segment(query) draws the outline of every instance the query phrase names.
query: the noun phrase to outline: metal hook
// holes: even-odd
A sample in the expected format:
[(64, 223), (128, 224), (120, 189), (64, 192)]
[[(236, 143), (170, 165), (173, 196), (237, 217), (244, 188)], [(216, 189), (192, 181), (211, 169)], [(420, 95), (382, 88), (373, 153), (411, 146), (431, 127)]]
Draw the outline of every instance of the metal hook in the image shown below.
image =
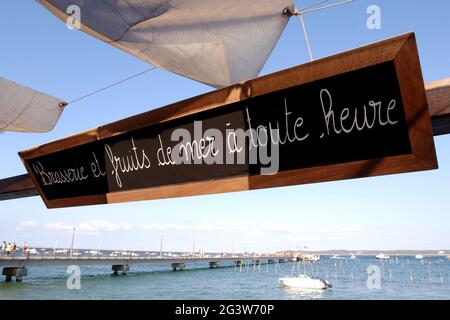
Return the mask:
[(287, 16), (291, 17), (296, 14), (296, 12), (292, 12), (290, 7), (286, 7), (283, 11), (283, 13), (282, 11), (283, 15), (287, 15)]

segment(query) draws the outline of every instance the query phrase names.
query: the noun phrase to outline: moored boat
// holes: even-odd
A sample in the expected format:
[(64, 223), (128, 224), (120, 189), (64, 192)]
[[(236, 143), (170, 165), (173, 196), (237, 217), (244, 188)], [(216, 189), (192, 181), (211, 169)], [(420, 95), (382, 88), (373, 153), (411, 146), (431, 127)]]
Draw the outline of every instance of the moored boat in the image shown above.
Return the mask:
[(308, 290), (325, 290), (332, 287), (331, 283), (325, 280), (321, 279), (313, 279), (306, 275), (301, 274), (297, 277), (292, 277), (280, 278), (279, 281), (281, 283), (286, 287), (303, 289)]
[(389, 259), (391, 258), (389, 256), (382, 253), (378, 254), (380, 255), (376, 255), (376, 258), (380, 260), (384, 260)]
[(319, 261), (320, 259), (320, 255), (308, 254), (304, 255), (301, 258), (302, 261)]

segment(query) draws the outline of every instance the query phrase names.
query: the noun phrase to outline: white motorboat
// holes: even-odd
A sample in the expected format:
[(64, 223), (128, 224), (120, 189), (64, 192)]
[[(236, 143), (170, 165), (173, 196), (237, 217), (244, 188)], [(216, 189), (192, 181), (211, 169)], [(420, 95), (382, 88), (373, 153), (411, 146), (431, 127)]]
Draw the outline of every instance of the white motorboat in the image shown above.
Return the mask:
[(356, 257), (354, 254), (351, 254), (350, 260), (351, 258), (352, 260), (357, 258)]
[(389, 256), (382, 253), (378, 254), (380, 255), (376, 255), (376, 258), (382, 260), (390, 259), (390, 258)]
[(310, 261), (315, 262), (320, 260), (320, 255), (308, 254), (304, 254), (306, 255), (301, 256), (300, 260), (305, 261)]
[(306, 275), (301, 274), (297, 277), (292, 277), (280, 278), (279, 281), (281, 283), (286, 287), (303, 289), (310, 290), (324, 290), (332, 287), (331, 283), (325, 280), (319, 279), (313, 279)]
[(337, 255), (333, 255), (333, 256), (329, 258), (331, 259), (337, 259), (341, 258)]
[(424, 256), (419, 254), (420, 255), (416, 255), (415, 257), (416, 259), (420, 259), (420, 260), (424, 258)]

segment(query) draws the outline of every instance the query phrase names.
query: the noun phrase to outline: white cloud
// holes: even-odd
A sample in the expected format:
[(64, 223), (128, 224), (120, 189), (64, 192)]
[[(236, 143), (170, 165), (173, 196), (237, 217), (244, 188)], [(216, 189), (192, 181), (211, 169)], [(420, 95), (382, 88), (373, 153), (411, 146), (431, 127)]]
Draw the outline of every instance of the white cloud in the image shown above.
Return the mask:
[(108, 222), (104, 220), (93, 220), (91, 221), (82, 223), (75, 227), (80, 231), (83, 232), (100, 232), (104, 231), (108, 232), (121, 231), (127, 231), (132, 229), (135, 227), (132, 225), (127, 223), (121, 222), (116, 223), (112, 222)]
[(35, 221), (21, 221), (19, 224), (20, 227), (36, 227), (40, 225), (40, 223)]
[(72, 230), (74, 226), (72, 225), (65, 224), (60, 222), (55, 222), (57, 223), (52, 223), (44, 224), (43, 227), (48, 230), (61, 231), (67, 231)]
[(192, 230), (192, 227), (185, 226), (181, 225), (171, 224), (157, 224), (153, 223), (155, 224), (147, 224), (139, 226), (141, 228), (147, 230), (177, 230), (181, 231)]
[(21, 221), (15, 229), (17, 231), (21, 231), (27, 228), (39, 227), (41, 225), (37, 222), (35, 221)]
[(97, 234), (106, 232), (127, 231), (135, 230), (176, 231), (211, 232), (241, 233), (245, 232), (248, 235), (259, 236), (269, 234), (297, 235), (314, 234), (320, 235), (331, 234), (341, 234), (358, 233), (364, 230), (359, 226), (309, 226), (295, 227), (283, 225), (268, 226), (266, 225), (244, 225), (224, 226), (207, 224), (197, 225), (165, 224), (156, 223), (139, 225), (140, 224), (132, 224), (124, 222), (111, 222), (104, 220), (92, 220), (75, 224), (70, 224), (61, 222), (41, 223), (34, 221), (23, 221), (19, 223), (20, 230), (27, 228), (39, 228), (47, 230), (63, 232), (71, 232), (75, 227), (77, 233)]
[(71, 232), (75, 228), (78, 233), (94, 234), (98, 234), (103, 232), (126, 231), (131, 230), (135, 227), (131, 224), (120, 222), (118, 223), (110, 222), (103, 220), (93, 220), (89, 221), (76, 224), (70, 224), (59, 222), (44, 223), (40, 223), (35, 221), (24, 221), (20, 222), (17, 229), (22, 230), (25, 228), (38, 228), (46, 230), (61, 232)]

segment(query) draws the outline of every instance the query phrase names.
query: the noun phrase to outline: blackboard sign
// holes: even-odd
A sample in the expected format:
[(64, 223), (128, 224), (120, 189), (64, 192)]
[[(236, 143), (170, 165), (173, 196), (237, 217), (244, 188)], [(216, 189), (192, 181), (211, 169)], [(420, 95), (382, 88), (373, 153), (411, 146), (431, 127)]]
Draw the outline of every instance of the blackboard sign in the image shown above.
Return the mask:
[(437, 167), (424, 89), (414, 36), (409, 34), (366, 47), (290, 69), (185, 101), (72, 137), (20, 153), (28, 170), (48, 207), (59, 207), (235, 191), (429, 169)]

